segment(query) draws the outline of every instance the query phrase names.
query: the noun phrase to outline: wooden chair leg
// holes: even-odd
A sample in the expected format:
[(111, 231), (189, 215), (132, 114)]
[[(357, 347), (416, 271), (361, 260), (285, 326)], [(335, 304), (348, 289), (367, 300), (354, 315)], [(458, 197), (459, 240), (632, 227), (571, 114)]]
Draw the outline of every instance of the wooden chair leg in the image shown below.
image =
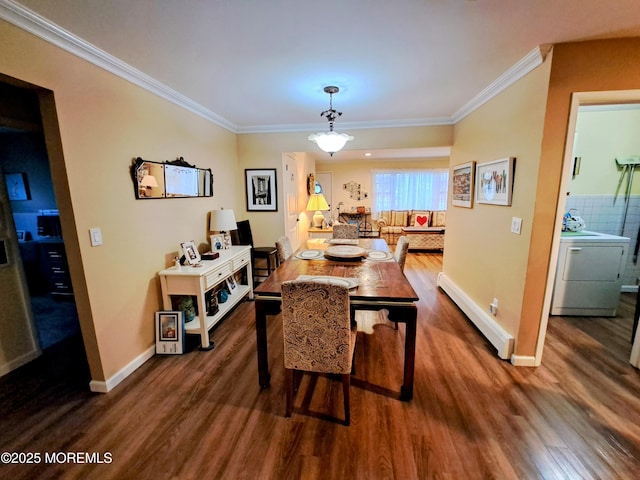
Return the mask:
[(343, 392), (344, 399), (345, 419), (345, 425), (348, 426), (350, 425), (350, 374), (342, 374)]
[(288, 418), (291, 417), (293, 407), (294, 395), (294, 377), (293, 370), (289, 369), (285, 369), (286, 396), (286, 412), (285, 416)]

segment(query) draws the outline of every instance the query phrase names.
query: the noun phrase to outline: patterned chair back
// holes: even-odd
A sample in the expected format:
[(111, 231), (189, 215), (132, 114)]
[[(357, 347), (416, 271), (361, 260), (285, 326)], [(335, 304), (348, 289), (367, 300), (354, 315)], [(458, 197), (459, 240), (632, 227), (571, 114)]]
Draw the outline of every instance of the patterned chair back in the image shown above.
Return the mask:
[(282, 308), (285, 368), (299, 370), (324, 373), (347, 374), (351, 373), (356, 331), (351, 327), (350, 316), (350, 304), (348, 290), (346, 286), (307, 281), (288, 281), (282, 283)]
[(281, 264), (290, 257), (293, 253), (292, 247), (289, 238), (286, 236), (282, 236), (275, 243), (277, 251), (278, 259), (278, 263)]
[(333, 238), (340, 239), (357, 239), (359, 235), (358, 234), (358, 225), (354, 224), (338, 224), (333, 226)]
[(400, 266), (403, 272), (404, 268), (407, 254), (409, 245), (409, 239), (405, 236), (401, 236), (398, 240), (394, 253), (394, 258)]

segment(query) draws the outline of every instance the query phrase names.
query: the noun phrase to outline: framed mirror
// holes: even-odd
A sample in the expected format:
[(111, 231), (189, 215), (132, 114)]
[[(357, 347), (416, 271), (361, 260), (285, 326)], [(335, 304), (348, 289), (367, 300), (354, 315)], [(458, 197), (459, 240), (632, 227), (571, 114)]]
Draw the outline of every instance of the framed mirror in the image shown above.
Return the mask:
[(138, 157), (132, 166), (132, 174), (136, 198), (141, 199), (172, 198), (199, 197), (213, 197), (213, 179), (211, 170), (198, 168), (189, 164), (181, 157), (176, 160), (163, 163), (148, 161)]

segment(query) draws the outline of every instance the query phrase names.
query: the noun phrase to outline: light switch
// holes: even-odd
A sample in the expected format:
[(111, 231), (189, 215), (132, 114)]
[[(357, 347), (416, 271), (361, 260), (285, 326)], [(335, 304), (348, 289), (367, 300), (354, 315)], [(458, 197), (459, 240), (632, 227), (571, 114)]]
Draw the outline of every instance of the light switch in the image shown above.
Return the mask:
[(103, 241), (102, 236), (101, 229), (97, 227), (94, 227), (89, 230), (90, 234), (91, 246), (98, 246), (103, 245)]
[(512, 233), (520, 235), (521, 233), (522, 222), (522, 218), (516, 217), (512, 217), (511, 227), (511, 231)]

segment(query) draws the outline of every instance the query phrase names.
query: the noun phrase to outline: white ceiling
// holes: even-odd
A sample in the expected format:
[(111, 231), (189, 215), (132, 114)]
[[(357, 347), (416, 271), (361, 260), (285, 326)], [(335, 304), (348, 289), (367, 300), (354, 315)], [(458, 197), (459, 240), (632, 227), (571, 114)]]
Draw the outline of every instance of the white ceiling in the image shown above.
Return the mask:
[(322, 91), (325, 85), (337, 85), (341, 91), (334, 96), (334, 107), (344, 114), (335, 122), (338, 132), (376, 126), (448, 124), (476, 97), (541, 44), (640, 35), (640, 7), (637, 0), (297, 0), (55, 0), (0, 0), (0, 4), (20, 4), (181, 94), (223, 119), (227, 127), (237, 132), (274, 131), (298, 131), (310, 133), (327, 127), (319, 113), (328, 107), (328, 95)]

